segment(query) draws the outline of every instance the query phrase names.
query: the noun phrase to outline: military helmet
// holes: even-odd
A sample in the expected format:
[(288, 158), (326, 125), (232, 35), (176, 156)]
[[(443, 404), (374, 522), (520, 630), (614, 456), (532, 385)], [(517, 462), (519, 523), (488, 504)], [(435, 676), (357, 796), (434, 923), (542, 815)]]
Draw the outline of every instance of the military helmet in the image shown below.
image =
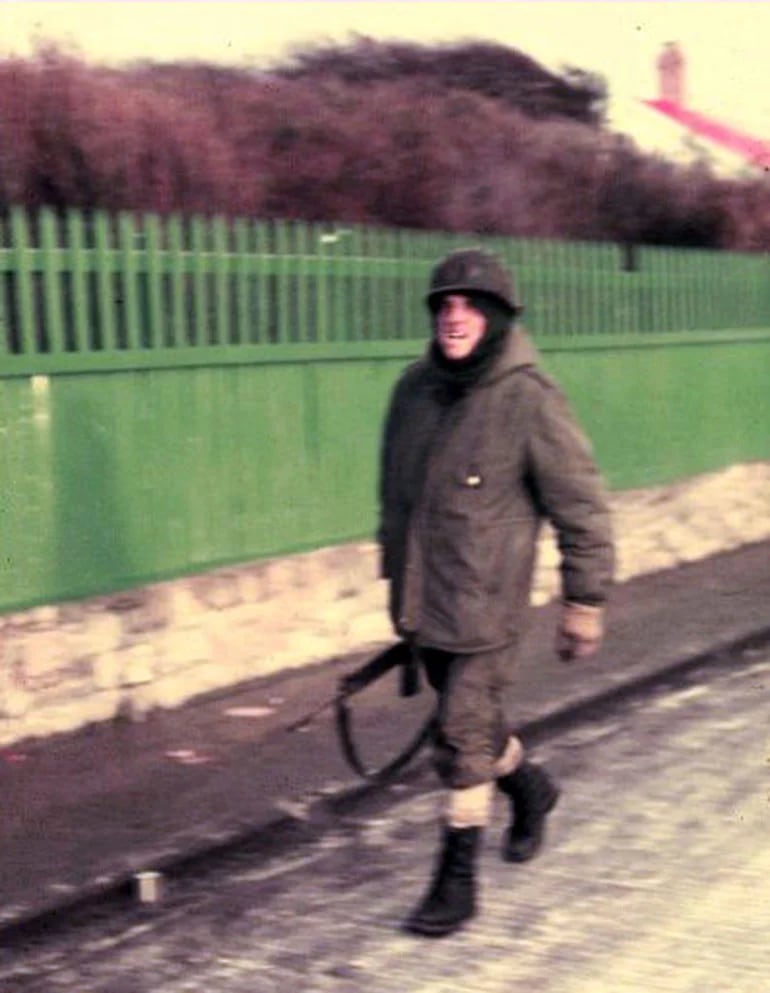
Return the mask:
[(439, 296), (450, 293), (464, 294), (483, 293), (502, 303), (510, 312), (512, 316), (518, 315), (524, 309), (516, 302), (513, 284), (510, 276), (496, 256), (481, 248), (458, 249), (450, 253), (434, 268), (426, 301), (431, 308)]

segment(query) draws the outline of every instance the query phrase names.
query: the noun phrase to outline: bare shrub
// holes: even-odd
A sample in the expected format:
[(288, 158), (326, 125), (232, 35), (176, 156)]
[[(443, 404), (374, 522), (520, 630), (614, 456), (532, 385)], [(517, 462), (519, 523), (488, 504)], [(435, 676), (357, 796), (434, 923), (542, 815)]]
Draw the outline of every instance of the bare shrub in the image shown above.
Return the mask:
[(270, 72), (194, 64), (136, 64), (118, 70), (87, 64), (82, 58), (45, 45), (30, 59), (0, 59), (0, 205), (240, 215), (316, 221), (323, 220), (504, 235), (766, 250), (770, 241), (770, 183), (761, 176), (719, 180), (705, 161), (686, 168), (640, 151), (631, 140), (598, 127), (602, 88), (596, 79), (574, 68), (553, 79), (523, 54), (497, 46), (470, 44), (450, 48), (376, 44), (362, 38), (349, 47), (324, 47), (297, 54), (294, 62)]

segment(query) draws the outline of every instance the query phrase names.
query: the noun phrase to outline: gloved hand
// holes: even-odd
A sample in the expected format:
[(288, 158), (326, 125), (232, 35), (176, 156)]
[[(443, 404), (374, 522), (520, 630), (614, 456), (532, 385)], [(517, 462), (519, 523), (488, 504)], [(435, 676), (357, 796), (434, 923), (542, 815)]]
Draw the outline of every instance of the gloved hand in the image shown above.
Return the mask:
[(563, 605), (561, 617), (557, 633), (557, 651), (560, 659), (565, 662), (587, 658), (594, 654), (600, 646), (603, 636), (603, 617), (604, 611), (602, 607), (566, 601)]

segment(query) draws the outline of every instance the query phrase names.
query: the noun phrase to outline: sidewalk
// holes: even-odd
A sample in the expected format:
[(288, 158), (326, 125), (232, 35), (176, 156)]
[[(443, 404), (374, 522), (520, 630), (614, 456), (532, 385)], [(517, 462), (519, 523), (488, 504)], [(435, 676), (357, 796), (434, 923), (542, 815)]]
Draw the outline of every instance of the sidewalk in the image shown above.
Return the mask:
[[(359, 784), (342, 759), (331, 719), (325, 714), (304, 732), (288, 734), (285, 727), (334, 693), (338, 678), (361, 661), (360, 654), (249, 683), (175, 710), (155, 712), (144, 721), (101, 724), (75, 733), (30, 742), (0, 751), (0, 795), (3, 799), (0, 826), (0, 930), (122, 884), (139, 870), (167, 869), (192, 856), (250, 836), (280, 837), (281, 830), (301, 831), (329, 798), (339, 797)], [(646, 575), (642, 551), (613, 595), (607, 642), (598, 657), (583, 665), (561, 666), (552, 654), (555, 605), (537, 606), (521, 655), (521, 666), (510, 709), (512, 720), (533, 741), (590, 701), (750, 638), (770, 639), (770, 541), (754, 541), (763, 507), (769, 516), (768, 489), (757, 485), (756, 492), (728, 472), (717, 485), (710, 479), (696, 492), (689, 486), (624, 495), (617, 527), (642, 533), (644, 520), (667, 537), (678, 565), (661, 570), (655, 561), (656, 547), (648, 546)], [(393, 683), (386, 679), (356, 703), (357, 723), (375, 764), (394, 741), (405, 741), (428, 712), (431, 697), (425, 690), (413, 703), (395, 702)], [(721, 526), (725, 532), (721, 548), (708, 547), (700, 558), (693, 546), (693, 529), (679, 525), (694, 505), (713, 523), (710, 541)], [(423, 754), (416, 764), (414, 776), (434, 788)], [(741, 521), (746, 526), (746, 544), (739, 545)]]

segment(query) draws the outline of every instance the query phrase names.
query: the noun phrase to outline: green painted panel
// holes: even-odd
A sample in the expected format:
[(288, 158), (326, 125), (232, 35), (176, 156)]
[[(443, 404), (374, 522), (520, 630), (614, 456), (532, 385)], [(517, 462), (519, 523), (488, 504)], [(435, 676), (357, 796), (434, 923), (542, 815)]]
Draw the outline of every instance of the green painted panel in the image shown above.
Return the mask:
[[(401, 370), (425, 345), (412, 340), (395, 350), (369, 344), (328, 346), (322, 358), (237, 363), (13, 377), (0, 380), (0, 464), (5, 482), (0, 498), (0, 602), (4, 609), (96, 594), (212, 567), (371, 535), (376, 521), (377, 458), (382, 421), (390, 390)], [(619, 489), (664, 482), (736, 462), (770, 458), (770, 333), (732, 340), (728, 337), (640, 341), (622, 338), (591, 348), (581, 338), (542, 348), (544, 362), (566, 390), (594, 446), (609, 485)]]
[(701, 342), (633, 348), (544, 351), (545, 364), (563, 386), (593, 442), (600, 463), (612, 488), (620, 489), (657, 484), (738, 462), (770, 458), (770, 335), (763, 340)]
[(335, 541), (363, 535), (372, 529), (376, 508), (377, 457), (380, 428), (384, 415), (391, 386), (401, 367), (401, 363), (341, 363), (313, 366), (314, 389), (317, 396), (317, 420), (319, 523), (323, 531), (336, 536)]
[(13, 381), (0, 381), (0, 468), (3, 484), (0, 490), (0, 603), (35, 602), (51, 589), (49, 572), (50, 551), (56, 535), (52, 481), (50, 473), (51, 455), (51, 427), (49, 382), (46, 376)]

